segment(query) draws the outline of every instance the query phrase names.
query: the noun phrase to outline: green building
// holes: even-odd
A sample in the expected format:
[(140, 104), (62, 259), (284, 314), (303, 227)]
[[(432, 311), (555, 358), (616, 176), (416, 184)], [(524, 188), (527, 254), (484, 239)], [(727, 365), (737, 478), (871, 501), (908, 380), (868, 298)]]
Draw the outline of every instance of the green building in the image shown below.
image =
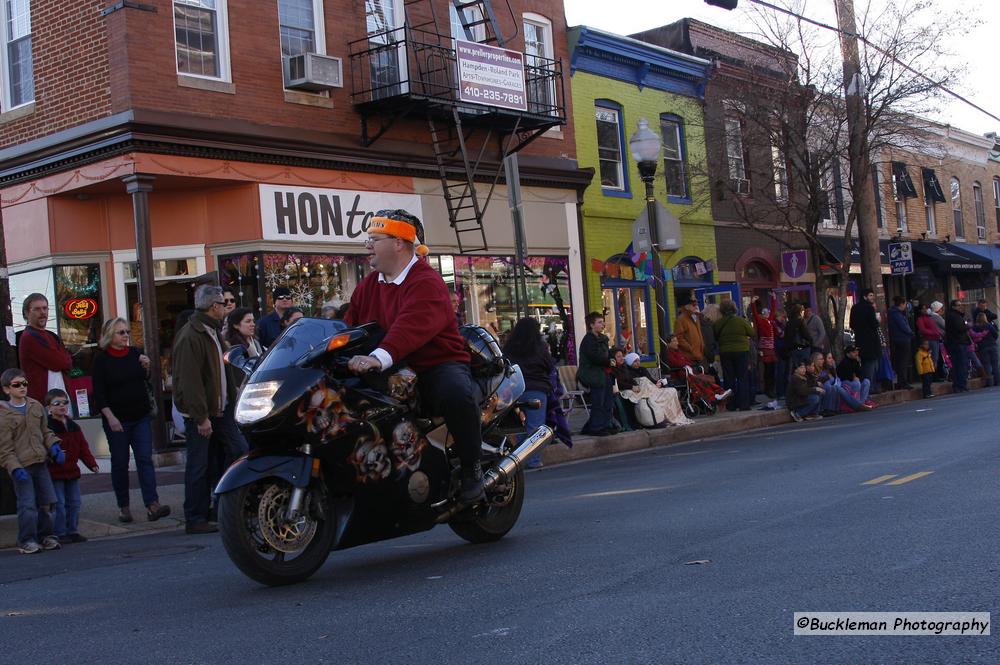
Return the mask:
[(645, 189), (627, 144), (642, 117), (663, 139), (662, 161), (658, 164), (654, 188), (657, 202), (669, 211), (680, 228), (661, 239), (661, 263), (664, 268), (666, 307), (672, 328), (678, 301), (713, 285), (716, 265), (716, 249), (709, 195), (702, 101), (712, 62), (703, 59), (582, 26), (570, 29), (572, 106), (579, 166), (594, 168), (596, 176), (584, 194), (582, 208), (582, 249), (586, 268), (585, 287), (589, 311), (605, 309), (609, 335), (615, 344), (635, 350), (646, 360), (652, 360), (656, 352), (656, 310), (650, 257), (632, 252), (632, 224), (646, 208)]

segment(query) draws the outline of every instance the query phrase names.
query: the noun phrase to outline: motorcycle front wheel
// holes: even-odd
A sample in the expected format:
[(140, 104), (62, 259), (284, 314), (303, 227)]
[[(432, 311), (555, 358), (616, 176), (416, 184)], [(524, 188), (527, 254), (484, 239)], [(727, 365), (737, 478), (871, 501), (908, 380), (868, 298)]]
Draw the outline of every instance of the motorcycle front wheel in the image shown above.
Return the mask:
[(292, 522), (285, 519), (293, 485), (279, 478), (266, 478), (221, 495), (218, 504), (219, 529), (226, 552), (237, 567), (250, 578), (269, 586), (280, 586), (299, 582), (308, 578), (324, 563), (330, 552), (335, 533), (335, 526), (331, 518), (322, 519), (323, 512), (315, 504), (314, 490), (310, 490), (304, 499), (300, 517)]
[(518, 520), (524, 500), (524, 472), (520, 467), (502, 491), (491, 493), (483, 503), (465, 510), (448, 523), (451, 529), (458, 535), (469, 542), (478, 544), (498, 541), (511, 530)]

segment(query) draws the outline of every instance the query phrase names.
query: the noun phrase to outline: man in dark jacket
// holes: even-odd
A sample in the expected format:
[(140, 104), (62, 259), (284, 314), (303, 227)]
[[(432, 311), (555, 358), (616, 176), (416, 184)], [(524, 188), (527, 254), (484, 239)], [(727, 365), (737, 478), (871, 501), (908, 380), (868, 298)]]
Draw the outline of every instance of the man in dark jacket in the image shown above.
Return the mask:
[(269, 348), (282, 331), (281, 319), (287, 309), (291, 308), (293, 304), (290, 290), (286, 287), (280, 286), (273, 290), (272, 294), (273, 300), (273, 311), (269, 314), (262, 317), (256, 324), (256, 335), (264, 348)]
[(584, 318), (588, 331), (581, 342), (579, 352), (579, 364), (577, 374), (577, 381), (589, 389), (591, 401), (590, 417), (581, 430), (581, 434), (601, 436), (616, 433), (612, 421), (613, 397), (611, 389), (610, 370), (610, 352), (608, 336), (604, 335), (605, 321), (603, 315), (597, 312), (591, 312)]
[(209, 481), (209, 449), (213, 442), (222, 447), (230, 461), (246, 452), (246, 443), (236, 427), (233, 414), (239, 386), (228, 376), (223, 360), (223, 342), (220, 335), (225, 309), (221, 286), (201, 285), (195, 290), (194, 299), (196, 311), (175, 337), (172, 354), (174, 403), (184, 417), (186, 438), (185, 498), (184, 507), (187, 533), (210, 533), (218, 530), (216, 525), (209, 521), (211, 489)]
[(870, 380), (864, 377), (858, 347), (851, 345), (844, 350), (844, 357), (837, 367), (837, 373), (842, 385), (850, 389), (857, 398), (863, 402), (867, 400), (871, 386)]
[(874, 308), (875, 296), (873, 289), (865, 289), (862, 293), (862, 299), (852, 307), (850, 317), (850, 326), (855, 336), (855, 344), (859, 349), (863, 373), (863, 377), (868, 379), (873, 388), (876, 386), (875, 378), (882, 352), (882, 346), (879, 334), (879, 322)]
[(974, 323), (980, 312), (986, 316), (988, 322), (995, 322), (997, 319), (997, 315), (988, 308), (987, 300), (983, 299), (978, 299), (976, 309), (972, 314), (972, 319)]
[(910, 361), (912, 357), (911, 346), (914, 333), (908, 322), (906, 314), (906, 300), (901, 296), (894, 296), (893, 304), (888, 313), (888, 326), (892, 363), (896, 376), (896, 388), (908, 390), (912, 388), (909, 384), (909, 375)]
[(951, 300), (950, 308), (945, 316), (945, 345), (952, 361), (953, 393), (967, 392), (967, 382), (969, 362), (968, 351), (971, 340), (968, 332), (969, 328), (962, 309), (961, 300)]

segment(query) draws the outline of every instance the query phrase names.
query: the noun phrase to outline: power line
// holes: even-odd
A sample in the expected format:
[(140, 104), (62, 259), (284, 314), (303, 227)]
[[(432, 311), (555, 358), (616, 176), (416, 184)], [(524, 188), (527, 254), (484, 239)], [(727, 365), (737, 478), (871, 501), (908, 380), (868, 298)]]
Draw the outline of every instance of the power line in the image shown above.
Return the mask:
[(859, 34), (849, 34), (836, 27), (807, 17), (796, 13), (783, 7), (778, 6), (764, 0), (748, 0), (751, 2), (788, 15), (805, 22), (834, 32), (856, 38), (870, 48), (888, 57), (906, 70), (939, 88), (949, 95), (968, 105), (1000, 123), (1000, 117), (990, 112), (961, 95), (951, 90), (942, 84), (933, 80), (928, 76), (913, 68)]

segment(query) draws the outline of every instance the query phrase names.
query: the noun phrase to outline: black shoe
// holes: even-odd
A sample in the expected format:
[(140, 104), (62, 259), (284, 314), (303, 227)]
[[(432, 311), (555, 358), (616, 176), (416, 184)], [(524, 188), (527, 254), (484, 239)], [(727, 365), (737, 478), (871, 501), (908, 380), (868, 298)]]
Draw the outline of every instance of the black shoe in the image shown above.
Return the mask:
[(86, 537), (79, 533), (72, 533), (67, 536), (71, 543), (78, 543), (87, 542), (88, 540)]
[(462, 474), (461, 487), (459, 499), (462, 503), (472, 503), (484, 499), (485, 495), (483, 487), (483, 480), (481, 467), (477, 461), (471, 471), (467, 471), (463, 470)]
[(218, 532), (218, 527), (216, 523), (206, 521), (206, 522), (189, 523), (184, 527), (187, 534), (197, 535), (198, 534), (206, 534)]

